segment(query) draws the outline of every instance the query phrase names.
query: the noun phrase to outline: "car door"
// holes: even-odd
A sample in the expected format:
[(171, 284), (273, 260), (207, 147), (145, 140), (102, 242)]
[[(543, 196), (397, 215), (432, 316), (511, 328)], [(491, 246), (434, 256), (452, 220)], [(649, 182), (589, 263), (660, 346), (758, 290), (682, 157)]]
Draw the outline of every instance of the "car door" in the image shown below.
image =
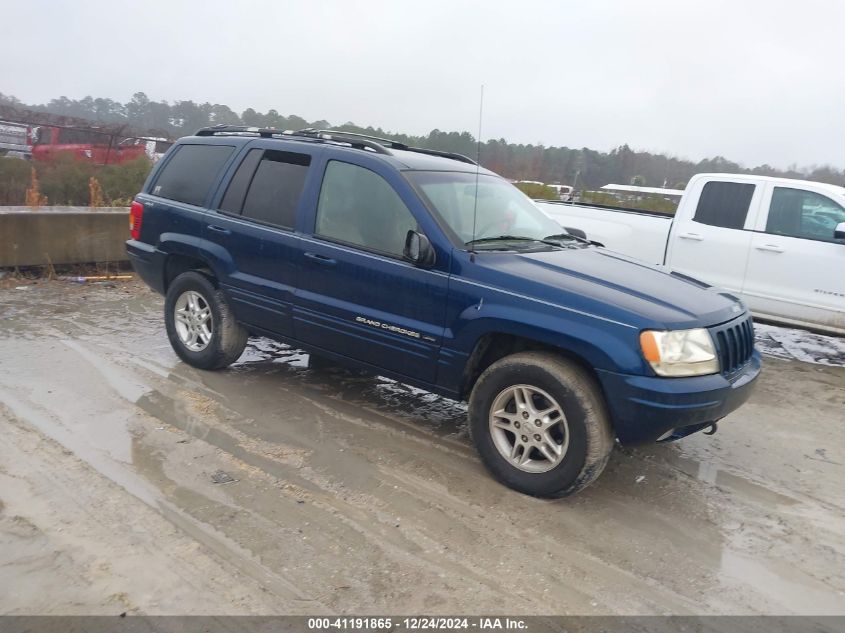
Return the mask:
[(837, 224), (845, 221), (845, 208), (838, 202), (823, 193), (802, 188), (770, 184), (767, 188), (764, 203), (768, 213), (762, 214), (752, 238), (748, 267), (743, 291), (751, 308), (758, 313), (826, 327), (845, 329), (845, 240), (836, 240), (833, 233)]
[(320, 150), (306, 147), (287, 152), (271, 142), (259, 142), (245, 151), (239, 164), (231, 170), (231, 177), (218, 193), (216, 210), (209, 214), (204, 236), (207, 247), (215, 256), (222, 273), (220, 281), (229, 298), (237, 319), (255, 330), (286, 336), (292, 336), (292, 300), (298, 272), (299, 236), (294, 232), (303, 195), (311, 173), (310, 165)]
[(407, 230), (419, 230), (419, 218), (425, 211), (410, 186), (397, 172), (366, 155), (326, 161), (313, 223), (313, 234), (303, 236), (301, 282), (296, 293), (294, 328), (297, 339), (314, 346), (425, 382), (434, 382), (438, 350), (442, 340), (445, 303), (448, 283), (448, 261), (439, 261), (430, 269), (419, 268), (401, 258)]
[(698, 200), (697, 205), (692, 217), (676, 218), (672, 227), (666, 261), (671, 269), (737, 293), (741, 291), (746, 269), (753, 227), (761, 196), (761, 188), (751, 182), (738, 182), (716, 179), (698, 182), (686, 195)]

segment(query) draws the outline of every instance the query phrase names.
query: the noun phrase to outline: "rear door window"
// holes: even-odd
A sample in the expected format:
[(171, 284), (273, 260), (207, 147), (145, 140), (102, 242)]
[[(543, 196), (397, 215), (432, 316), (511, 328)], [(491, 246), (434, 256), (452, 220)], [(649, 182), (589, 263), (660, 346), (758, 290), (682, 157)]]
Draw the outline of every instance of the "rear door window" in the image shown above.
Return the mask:
[(715, 181), (711, 181), (704, 185), (693, 220), (703, 224), (734, 229), (740, 229), (744, 227), (755, 188), (754, 184)]
[(181, 145), (164, 166), (157, 178), (152, 189), (152, 194), (168, 199), (193, 205), (202, 206), (221, 168), (233, 152), (234, 147), (219, 145)]
[(243, 202), (255, 171), (263, 153), (263, 149), (251, 149), (238, 167), (228, 186), (223, 199), (219, 207), (222, 210), (231, 213), (240, 214), (243, 206)]
[(232, 179), (220, 206), (221, 210), (241, 215), (252, 220), (285, 228), (294, 228), (297, 209), (311, 160), (310, 155), (291, 152), (272, 150), (252, 149), (244, 159)]

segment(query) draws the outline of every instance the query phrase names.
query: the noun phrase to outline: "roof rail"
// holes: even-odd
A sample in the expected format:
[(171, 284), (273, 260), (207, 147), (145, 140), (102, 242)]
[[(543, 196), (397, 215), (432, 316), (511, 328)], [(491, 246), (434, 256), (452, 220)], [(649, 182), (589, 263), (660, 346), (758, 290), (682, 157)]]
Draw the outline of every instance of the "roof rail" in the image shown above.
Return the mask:
[(338, 130), (324, 130), (312, 128), (305, 128), (295, 132), (295, 134), (310, 135), (326, 135), (334, 137), (347, 137), (365, 139), (374, 141), (384, 146), (397, 149), (405, 149), (407, 146), (401, 142), (381, 137), (357, 133)]
[(254, 135), (262, 138), (297, 137), (322, 142), (346, 145), (358, 149), (363, 149), (386, 155), (393, 155), (391, 149), (413, 152), (422, 154), (446, 158), (473, 165), (477, 165), (475, 161), (461, 154), (423, 148), (413, 147), (401, 142), (385, 138), (358, 133), (335, 130), (323, 130), (312, 128), (307, 128), (295, 131), (272, 128), (263, 128), (248, 126), (219, 125), (203, 128), (194, 133), (197, 136), (232, 135)]
[(341, 134), (309, 129), (297, 131), (281, 130), (274, 128), (263, 128), (247, 126), (236, 126), (220, 124), (198, 130), (194, 135), (199, 136), (231, 135), (250, 136), (258, 136), (262, 138), (273, 138), (292, 137), (319, 142), (347, 145), (357, 149), (366, 149), (380, 154), (391, 155), (390, 151), (382, 145), (366, 138), (359, 138), (352, 136), (348, 138)]
[(349, 137), (355, 139), (362, 139), (371, 140), (389, 148), (452, 159), (472, 165), (476, 165), (475, 161), (464, 155), (455, 153), (410, 146), (404, 143), (390, 139), (365, 134), (341, 131), (339, 130), (317, 130), (313, 128), (307, 128), (302, 130), (297, 131), (296, 134), (311, 135), (319, 136), (324, 135), (330, 136), (334, 139), (339, 139), (343, 137)]
[(195, 136), (213, 136), (217, 134), (230, 135), (257, 135), (261, 137), (269, 138), (273, 136), (282, 134), (282, 131), (274, 128), (263, 128), (247, 126), (239, 126), (220, 124), (219, 125), (202, 128), (195, 133)]
[(333, 130), (319, 130), (312, 128), (306, 128), (295, 131), (285, 131), (283, 134), (287, 136), (314, 138), (336, 143), (346, 144), (359, 149), (369, 149), (377, 153), (388, 155), (393, 155), (385, 145), (388, 144), (391, 148), (393, 142), (387, 139), (381, 139), (377, 137), (370, 137), (366, 135), (342, 132)]
[(407, 147), (406, 150), (412, 152), (447, 158), (472, 165), (477, 165), (478, 163), (474, 160), (464, 155), (457, 153), (447, 152), (425, 148)]

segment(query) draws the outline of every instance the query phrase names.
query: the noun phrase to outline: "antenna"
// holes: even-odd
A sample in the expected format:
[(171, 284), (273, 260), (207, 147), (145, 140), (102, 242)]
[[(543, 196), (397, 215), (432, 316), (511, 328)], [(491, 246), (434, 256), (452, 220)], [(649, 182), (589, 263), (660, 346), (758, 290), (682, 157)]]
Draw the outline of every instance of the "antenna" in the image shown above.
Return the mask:
[(482, 83), (480, 91), (479, 119), (476, 152), (476, 164), (475, 187), (474, 197), (473, 220), (472, 236), (470, 256), (472, 262), (474, 261), (475, 253), (475, 245), (477, 213), (478, 191), (480, 164), (480, 152), (482, 131), (483, 111), (484, 86)]

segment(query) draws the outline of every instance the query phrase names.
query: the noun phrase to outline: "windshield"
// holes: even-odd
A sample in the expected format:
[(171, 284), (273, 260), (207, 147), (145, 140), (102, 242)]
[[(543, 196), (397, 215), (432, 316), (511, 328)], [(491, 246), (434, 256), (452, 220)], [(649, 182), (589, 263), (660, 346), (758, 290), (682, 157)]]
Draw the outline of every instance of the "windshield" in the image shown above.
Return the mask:
[(515, 187), (500, 177), (474, 173), (410, 171), (405, 173), (418, 187), (444, 221), (464, 245), (471, 243), (479, 248), (501, 248), (501, 242), (540, 241), (550, 237), (569, 238), (564, 229), (540, 211), (531, 200)]

